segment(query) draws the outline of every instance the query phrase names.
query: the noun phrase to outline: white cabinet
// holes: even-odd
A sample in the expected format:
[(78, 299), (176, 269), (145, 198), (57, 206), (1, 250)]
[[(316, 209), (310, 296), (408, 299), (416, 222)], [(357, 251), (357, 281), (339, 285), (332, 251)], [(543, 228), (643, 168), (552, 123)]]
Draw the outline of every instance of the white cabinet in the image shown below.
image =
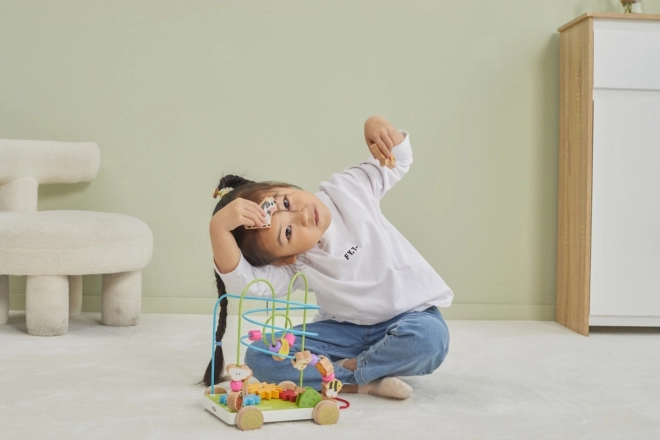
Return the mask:
[(586, 336), (590, 326), (605, 325), (638, 326), (660, 326), (660, 15), (587, 14), (560, 28), (560, 152), (557, 291), (556, 321)]

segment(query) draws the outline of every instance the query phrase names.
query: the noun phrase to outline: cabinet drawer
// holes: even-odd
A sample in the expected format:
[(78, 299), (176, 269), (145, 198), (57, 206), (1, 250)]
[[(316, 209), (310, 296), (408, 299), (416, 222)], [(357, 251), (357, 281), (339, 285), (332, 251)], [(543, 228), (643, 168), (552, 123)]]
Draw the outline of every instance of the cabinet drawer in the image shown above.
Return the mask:
[(594, 88), (601, 88), (660, 90), (660, 23), (658, 23), (658, 32), (615, 30), (594, 30)]

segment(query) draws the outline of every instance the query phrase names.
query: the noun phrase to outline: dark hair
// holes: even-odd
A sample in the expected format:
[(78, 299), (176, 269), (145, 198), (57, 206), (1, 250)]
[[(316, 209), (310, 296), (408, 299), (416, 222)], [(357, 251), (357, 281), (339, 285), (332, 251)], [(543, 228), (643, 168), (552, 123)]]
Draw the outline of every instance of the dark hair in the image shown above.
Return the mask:
[[(219, 181), (218, 190), (226, 188), (233, 188), (233, 190), (225, 194), (216, 205), (213, 215), (237, 198), (242, 198), (258, 203), (274, 192), (275, 188), (283, 188), (300, 189), (299, 187), (286, 183), (269, 181), (265, 182), (254, 182), (235, 175), (226, 175)], [(264, 250), (257, 233), (253, 230), (241, 226), (231, 231), (242, 254), (251, 265), (256, 267), (275, 263), (279, 259), (270, 255)], [(215, 347), (215, 363), (214, 380), (216, 384), (227, 379), (223, 374), (224, 370), (224, 357), (221, 345)], [(225, 333), (228, 301), (226, 297), (220, 303), (219, 321), (216, 331), (216, 340), (221, 342)], [(218, 296), (219, 298), (226, 293), (226, 288), (220, 276), (214, 271)], [(203, 378), (203, 383), (208, 387), (211, 383), (211, 372), (212, 364), (210, 361)]]

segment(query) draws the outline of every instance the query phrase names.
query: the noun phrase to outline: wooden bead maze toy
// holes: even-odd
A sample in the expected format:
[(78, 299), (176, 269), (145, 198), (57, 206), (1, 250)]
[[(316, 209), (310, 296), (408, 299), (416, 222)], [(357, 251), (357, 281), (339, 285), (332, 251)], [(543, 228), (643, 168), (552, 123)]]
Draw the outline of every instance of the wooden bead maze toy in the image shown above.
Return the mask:
[[(309, 350), (305, 350), (305, 336), (317, 336), (317, 333), (306, 332), (306, 311), (320, 308), (307, 303), (308, 293), (308, 285), (306, 277), (301, 273), (297, 273), (291, 280), (286, 300), (277, 299), (272, 284), (264, 279), (255, 279), (246, 286), (240, 296), (229, 294), (222, 295), (216, 302), (214, 309), (211, 379), (211, 385), (206, 391), (203, 397), (203, 407), (228, 424), (235, 425), (242, 430), (250, 430), (259, 429), (264, 423), (313, 419), (319, 425), (337, 424), (340, 409), (337, 404), (337, 395), (343, 384), (334, 377), (334, 366), (325, 356), (312, 354)], [(215, 347), (220, 344), (215, 338), (219, 305), (225, 297), (239, 299), (239, 316), (237, 336), (237, 359), (235, 364), (227, 364), (226, 371), (231, 378), (229, 391), (215, 384)], [(250, 349), (257, 350), (272, 356), (275, 361), (291, 360), (292, 368), (300, 371), (300, 382), (298, 386), (290, 380), (278, 384), (260, 383), (247, 383), (253, 373), (248, 366), (240, 363), (240, 343)], [(272, 308), (255, 309), (242, 313), (243, 300), (253, 300), (264, 301), (263, 297), (244, 296), (250, 287), (257, 282), (264, 282), (270, 287), (272, 295)], [(310, 387), (303, 387), (304, 370), (309, 366), (315, 367), (322, 374), (322, 386), (321, 393)], [(296, 302), (290, 300), (294, 282), (297, 277), (302, 277), (305, 285), (304, 303)], [(294, 330), (289, 314), (291, 310), (303, 310), (302, 331)], [(264, 326), (262, 331), (253, 330), (241, 336), (241, 323), (243, 319), (251, 323)], [(271, 312), (264, 324), (251, 319), (249, 315), (260, 312)], [(268, 350), (253, 346), (245, 340), (252, 341), (263, 340)], [(291, 354), (297, 336), (301, 338), (301, 351)], [(282, 317), (285, 322), (284, 327), (275, 326), (275, 317)], [(270, 343), (267, 338), (267, 329), (270, 330)], [(348, 402), (339, 399), (347, 404), (341, 409), (348, 408)], [(281, 332), (279, 337), (275, 336), (276, 331)], [(277, 307), (278, 303), (286, 306)]]

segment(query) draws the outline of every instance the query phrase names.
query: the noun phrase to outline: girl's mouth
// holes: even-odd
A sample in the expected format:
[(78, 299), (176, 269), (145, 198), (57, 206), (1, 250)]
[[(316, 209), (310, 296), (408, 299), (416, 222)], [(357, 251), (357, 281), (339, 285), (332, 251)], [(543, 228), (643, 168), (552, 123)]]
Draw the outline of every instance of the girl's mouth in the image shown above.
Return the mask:
[(318, 225), (318, 222), (319, 218), (318, 213), (315, 207), (314, 209), (314, 215), (315, 221), (315, 225)]

